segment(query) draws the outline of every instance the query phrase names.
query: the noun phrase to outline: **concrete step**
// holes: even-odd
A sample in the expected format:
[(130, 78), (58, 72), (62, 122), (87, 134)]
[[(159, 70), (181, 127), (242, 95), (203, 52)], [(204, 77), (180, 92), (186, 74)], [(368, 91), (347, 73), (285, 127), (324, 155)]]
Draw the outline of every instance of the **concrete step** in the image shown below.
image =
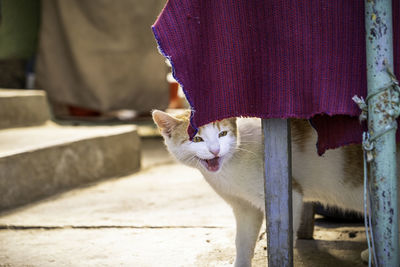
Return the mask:
[(45, 92), (40, 90), (26, 90), (0, 89), (0, 129), (17, 127), (39, 125), (44, 123), (50, 119), (50, 115)]
[(128, 125), (120, 126), (61, 126), (48, 122), (42, 126), (8, 129), (0, 131), (0, 210), (11, 208), (28, 203), (76, 186), (106, 178), (124, 175), (137, 171), (140, 167), (140, 140), (135, 126)]

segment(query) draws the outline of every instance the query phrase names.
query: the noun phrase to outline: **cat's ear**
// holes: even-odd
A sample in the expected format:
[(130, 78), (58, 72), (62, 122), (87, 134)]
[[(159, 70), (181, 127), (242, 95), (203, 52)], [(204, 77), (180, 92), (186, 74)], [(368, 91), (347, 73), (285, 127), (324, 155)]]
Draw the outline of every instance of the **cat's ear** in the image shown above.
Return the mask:
[(232, 128), (232, 132), (236, 135), (234, 136), (237, 136), (237, 118), (235, 117), (231, 117), (233, 118), (229, 118), (227, 119), (231, 125)]
[(231, 117), (233, 118), (228, 118), (228, 120), (232, 125), (236, 125), (237, 119), (236, 117)]
[(182, 122), (169, 114), (159, 110), (155, 110), (152, 112), (152, 116), (154, 121), (157, 125), (160, 130), (162, 135), (166, 136), (171, 137), (172, 130)]

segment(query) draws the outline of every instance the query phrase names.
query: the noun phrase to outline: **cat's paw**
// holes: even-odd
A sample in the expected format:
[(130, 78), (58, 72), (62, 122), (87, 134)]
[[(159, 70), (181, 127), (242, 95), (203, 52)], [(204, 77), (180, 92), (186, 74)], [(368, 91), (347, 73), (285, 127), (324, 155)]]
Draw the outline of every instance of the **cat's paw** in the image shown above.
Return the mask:
[(235, 261), (234, 265), (232, 266), (237, 267), (251, 267), (251, 260), (250, 262), (248, 261)]
[(363, 262), (364, 263), (368, 263), (369, 259), (369, 252), (367, 248), (366, 250), (362, 251), (361, 254), (361, 259)]

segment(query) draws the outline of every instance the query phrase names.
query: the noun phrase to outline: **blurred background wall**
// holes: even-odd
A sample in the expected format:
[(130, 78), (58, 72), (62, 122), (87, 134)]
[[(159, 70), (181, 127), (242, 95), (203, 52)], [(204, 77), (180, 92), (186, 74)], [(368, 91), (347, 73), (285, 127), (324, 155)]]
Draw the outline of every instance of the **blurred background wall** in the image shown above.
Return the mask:
[(25, 76), (26, 68), (33, 63), (32, 59), (36, 53), (37, 49), (38, 36), (40, 17), (40, 0), (0, 0), (1, 9), (0, 34), (0, 87), (13, 88), (26, 88)]
[[(102, 113), (122, 109), (130, 109), (139, 112), (147, 112), (155, 108), (166, 108), (168, 104), (169, 92), (166, 76), (168, 69), (162, 56), (158, 53), (151, 26), (165, 4), (165, 0), (41, 0), (0, 0), (2, 17), (0, 29), (0, 87), (17, 88), (35, 87), (46, 91), (52, 106), (57, 110), (67, 107), (72, 107), (97, 111)], [(31, 81), (35, 76), (35, 84)]]

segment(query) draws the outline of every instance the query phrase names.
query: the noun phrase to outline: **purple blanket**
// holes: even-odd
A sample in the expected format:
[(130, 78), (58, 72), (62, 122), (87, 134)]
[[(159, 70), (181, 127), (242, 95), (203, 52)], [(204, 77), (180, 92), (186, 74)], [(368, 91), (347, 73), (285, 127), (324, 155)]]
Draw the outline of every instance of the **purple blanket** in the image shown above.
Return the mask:
[[(235, 0), (169, 0), (166, 6), (153, 26), (153, 30), (159, 46), (164, 55), (170, 59), (174, 70), (174, 76), (182, 86), (193, 110), (189, 134), (193, 135), (197, 128), (212, 121), (235, 116), (253, 116), (263, 118), (310, 118), (319, 135), (318, 145), (318, 153), (322, 154), (327, 148), (334, 148), (345, 144), (361, 142), (361, 128), (358, 122), (359, 108), (351, 99), (354, 95), (365, 96), (367, 88), (366, 81), (364, 7), (364, 0), (306, 0), (302, 1), (286, 0), (257, 1)], [(395, 70), (400, 69), (400, 6), (399, 1), (393, 1)]]

